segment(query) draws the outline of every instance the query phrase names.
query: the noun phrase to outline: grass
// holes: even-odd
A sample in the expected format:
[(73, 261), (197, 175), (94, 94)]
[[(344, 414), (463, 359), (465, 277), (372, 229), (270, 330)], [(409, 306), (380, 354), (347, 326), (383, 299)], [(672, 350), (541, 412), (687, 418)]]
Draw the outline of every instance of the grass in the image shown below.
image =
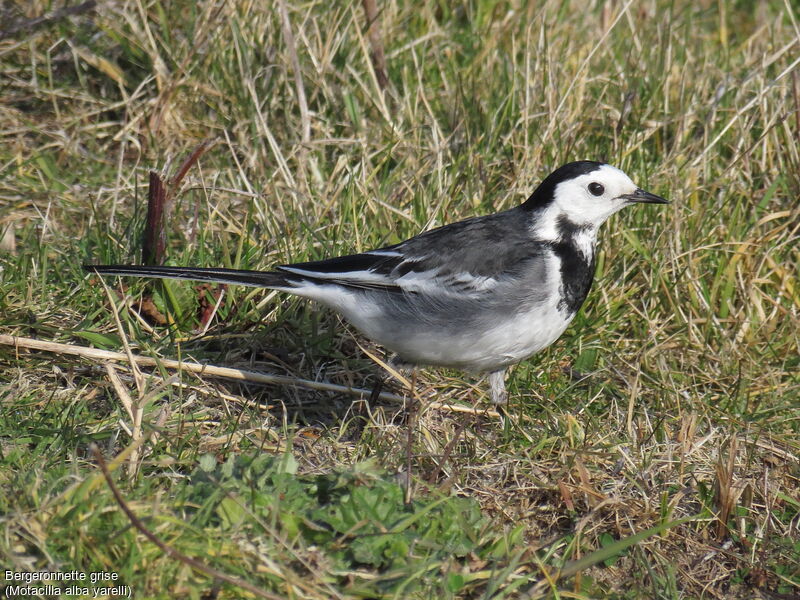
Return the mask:
[[(569, 159), (604, 159), (624, 169), (643, 187), (673, 200), (669, 207), (630, 208), (602, 228), (596, 283), (582, 311), (559, 342), (511, 370), (509, 421), (421, 407), (411, 444), (415, 499), (402, 502), (408, 445), (402, 406), (292, 387), (258, 386), (155, 369), (136, 372), (74, 357), (0, 345), (0, 555), (3, 569), (115, 574), (139, 598), (253, 597), (251, 592), (191, 569), (148, 541), (118, 508), (88, 449), (93, 442), (117, 462), (112, 475), (134, 513), (168, 545), (279, 598), (791, 598), (800, 590), (800, 418), (800, 244), (800, 73), (800, 16), (791, 2), (494, 3), (483, 0), (420, 4), (393, 0), (378, 3), (390, 87), (382, 92), (372, 66), (363, 9), (359, 3), (287, 2), (295, 53), (287, 43), (278, 3), (129, 1), (109, 4), (0, 37), (0, 233), (0, 334), (123, 351), (125, 342), (142, 355), (202, 361), (370, 389), (385, 372), (367, 356), (382, 353), (327, 310), (260, 289), (229, 288), (205, 336), (194, 334), (209, 293), (187, 284), (109, 281), (109, 294), (80, 264), (139, 261), (149, 169), (170, 175), (199, 142), (216, 139), (178, 189), (168, 231), (168, 264), (254, 268), (354, 252), (398, 241), (429, 227), (519, 204), (548, 171)], [(418, 374), (421, 395), (465, 405), (487, 399), (483, 382), (458, 372), (429, 369)], [(18, 25), (63, 5), (39, 0), (5, 7), (3, 22)], [(138, 317), (148, 297), (171, 324)]]

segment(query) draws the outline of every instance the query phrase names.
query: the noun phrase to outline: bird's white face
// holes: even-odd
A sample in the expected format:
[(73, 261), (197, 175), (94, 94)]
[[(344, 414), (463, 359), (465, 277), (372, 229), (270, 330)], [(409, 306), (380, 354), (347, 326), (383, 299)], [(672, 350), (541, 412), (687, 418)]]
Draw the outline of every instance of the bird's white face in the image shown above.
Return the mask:
[(605, 164), (594, 171), (557, 184), (554, 191), (554, 201), (559, 213), (566, 215), (569, 220), (578, 225), (589, 225), (597, 228), (611, 215), (631, 202), (623, 196), (635, 194), (638, 188), (623, 171), (610, 165)]

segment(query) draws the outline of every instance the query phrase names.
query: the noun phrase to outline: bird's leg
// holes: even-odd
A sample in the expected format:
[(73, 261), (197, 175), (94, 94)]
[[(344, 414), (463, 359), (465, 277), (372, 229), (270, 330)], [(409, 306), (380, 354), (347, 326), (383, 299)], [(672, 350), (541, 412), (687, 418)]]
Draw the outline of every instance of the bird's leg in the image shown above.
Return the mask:
[(490, 372), (488, 376), (489, 385), (490, 383), (491, 399), (492, 403), (496, 405), (505, 405), (507, 402), (507, 391), (506, 393), (504, 378), (506, 369)]

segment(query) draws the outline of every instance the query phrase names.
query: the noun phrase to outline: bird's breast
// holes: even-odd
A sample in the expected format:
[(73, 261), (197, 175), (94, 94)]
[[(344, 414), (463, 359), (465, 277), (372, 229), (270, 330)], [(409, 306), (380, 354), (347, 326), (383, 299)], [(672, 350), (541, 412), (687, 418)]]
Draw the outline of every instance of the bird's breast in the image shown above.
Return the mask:
[(595, 269), (595, 262), (594, 239), (587, 240), (571, 240), (553, 244), (552, 249), (559, 263), (560, 282), (559, 291), (559, 309), (574, 316), (581, 307), (591, 288)]

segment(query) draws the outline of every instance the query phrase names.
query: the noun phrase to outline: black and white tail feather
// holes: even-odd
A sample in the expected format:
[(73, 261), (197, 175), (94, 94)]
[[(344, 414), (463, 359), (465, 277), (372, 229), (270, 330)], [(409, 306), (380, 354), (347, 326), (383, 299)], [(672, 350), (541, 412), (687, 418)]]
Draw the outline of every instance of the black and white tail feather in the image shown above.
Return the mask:
[(86, 270), (100, 274), (205, 281), (276, 289), (315, 300), (335, 309), (365, 335), (395, 352), (403, 363), (452, 367), (489, 374), (493, 402), (505, 402), (504, 369), (553, 343), (567, 327), (588, 294), (593, 278), (597, 229), (611, 214), (631, 203), (666, 203), (664, 199), (639, 189), (622, 171), (601, 163), (582, 161), (562, 166), (548, 176), (525, 203), (513, 209), (440, 227), (395, 245), (358, 254), (280, 266), (271, 272), (212, 268), (156, 267), (113, 265), (86, 265)]

